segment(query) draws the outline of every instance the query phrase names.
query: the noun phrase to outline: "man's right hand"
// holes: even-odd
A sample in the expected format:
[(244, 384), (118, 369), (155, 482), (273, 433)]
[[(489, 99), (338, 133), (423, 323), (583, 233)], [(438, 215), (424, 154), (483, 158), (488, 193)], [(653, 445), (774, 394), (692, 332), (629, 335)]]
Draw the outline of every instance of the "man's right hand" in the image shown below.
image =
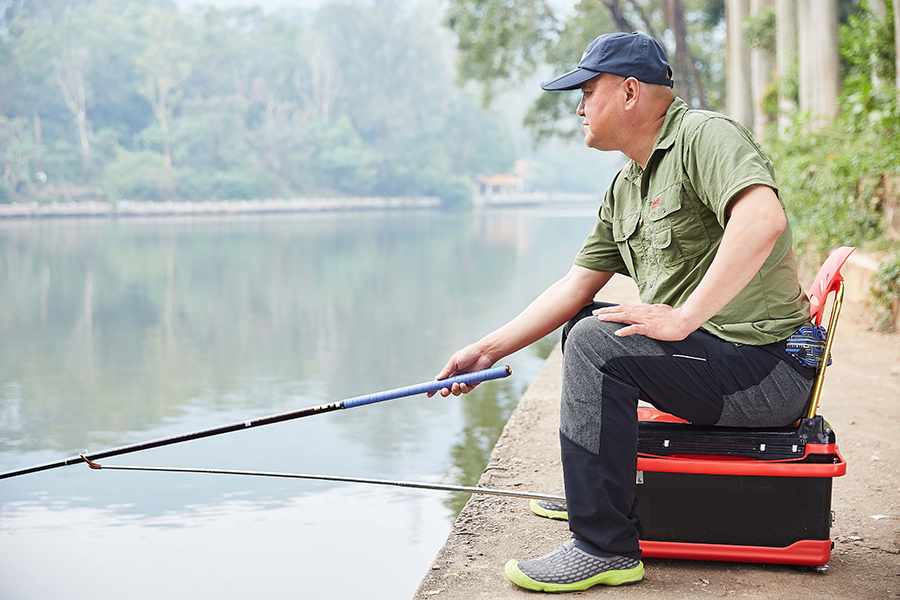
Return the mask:
[[(471, 344), (453, 354), (436, 379), (440, 380), (462, 374), (490, 368), (495, 362), (476, 344)], [(451, 388), (445, 388), (440, 390), (441, 397), (446, 397), (452, 394), (456, 396), (467, 393), (479, 384), (470, 385), (463, 383), (454, 383)], [(430, 399), (436, 392), (426, 394)]]
[[(496, 362), (551, 333), (589, 304), (597, 293), (613, 276), (612, 272), (594, 271), (574, 264), (567, 275), (552, 285), (510, 322), (484, 337), (478, 342), (462, 349), (454, 354), (435, 379), (439, 380), (465, 373), (490, 368)], [(440, 390), (442, 397), (470, 392), (477, 385), (453, 384), (452, 388)], [(428, 398), (435, 394), (429, 393)]]

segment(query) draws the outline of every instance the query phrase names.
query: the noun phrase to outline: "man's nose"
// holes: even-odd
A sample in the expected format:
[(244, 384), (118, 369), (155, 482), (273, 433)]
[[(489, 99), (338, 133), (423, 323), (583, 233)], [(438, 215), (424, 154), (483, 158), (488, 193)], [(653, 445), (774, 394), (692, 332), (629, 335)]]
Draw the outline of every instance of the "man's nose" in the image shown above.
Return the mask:
[(583, 117), (585, 116), (584, 111), (584, 98), (582, 98), (579, 103), (576, 110), (576, 114), (579, 116)]

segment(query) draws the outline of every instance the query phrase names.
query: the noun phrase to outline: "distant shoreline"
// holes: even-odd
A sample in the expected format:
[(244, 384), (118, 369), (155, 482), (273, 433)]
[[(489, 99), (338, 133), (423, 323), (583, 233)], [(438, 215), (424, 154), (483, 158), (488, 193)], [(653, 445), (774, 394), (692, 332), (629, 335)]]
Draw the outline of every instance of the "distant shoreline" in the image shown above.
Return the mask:
[[(250, 200), (184, 201), (133, 201), (103, 202), (99, 201), (69, 202), (0, 204), (0, 220), (19, 220), (88, 217), (94, 217), (199, 216), (286, 213), (312, 213), (369, 210), (426, 209), (440, 208), (443, 204), (438, 197), (423, 196), (419, 197), (338, 197)], [(474, 208), (492, 207), (515, 207), (591, 203), (599, 204), (601, 196), (593, 194), (563, 194), (528, 193), (503, 195), (476, 195), (471, 202)]]
[(441, 200), (435, 197), (404, 197), (396, 198), (374, 197), (355, 197), (351, 198), (309, 198), (254, 200), (227, 200), (194, 202), (186, 201), (180, 202), (170, 201), (158, 202), (136, 201), (121, 201), (113, 203), (92, 201), (38, 204), (38, 202), (0, 205), (0, 219), (36, 219), (66, 217), (113, 217), (160, 216), (221, 215), (362, 210), (407, 209), (436, 208), (441, 206)]

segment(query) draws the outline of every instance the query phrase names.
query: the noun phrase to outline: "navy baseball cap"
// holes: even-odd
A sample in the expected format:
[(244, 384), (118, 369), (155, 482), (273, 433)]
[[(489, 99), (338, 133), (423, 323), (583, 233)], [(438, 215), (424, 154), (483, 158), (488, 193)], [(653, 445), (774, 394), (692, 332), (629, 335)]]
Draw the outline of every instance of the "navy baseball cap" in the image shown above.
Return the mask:
[(673, 87), (672, 73), (664, 50), (657, 41), (642, 33), (637, 32), (631, 33), (618, 32), (600, 35), (588, 45), (577, 68), (554, 79), (541, 83), (541, 88), (548, 91), (557, 91), (578, 89), (585, 82), (602, 73), (609, 73), (627, 78), (631, 76), (644, 83)]

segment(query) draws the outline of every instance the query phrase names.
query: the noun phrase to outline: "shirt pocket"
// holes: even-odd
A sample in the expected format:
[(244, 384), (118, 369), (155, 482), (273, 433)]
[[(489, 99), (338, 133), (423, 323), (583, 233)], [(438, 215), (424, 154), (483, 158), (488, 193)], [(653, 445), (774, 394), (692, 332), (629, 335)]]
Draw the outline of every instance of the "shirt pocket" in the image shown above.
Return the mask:
[(683, 197), (681, 184), (676, 184), (655, 195), (650, 205), (648, 219), (652, 232), (649, 236), (651, 246), (658, 257), (661, 264), (665, 266), (675, 266), (704, 254), (710, 248), (710, 239), (704, 222), (691, 201)]
[(634, 213), (632, 214), (614, 218), (612, 224), (612, 231), (614, 239), (628, 271), (633, 280), (637, 281), (634, 258), (629, 241), (634, 235), (640, 220), (640, 213)]

